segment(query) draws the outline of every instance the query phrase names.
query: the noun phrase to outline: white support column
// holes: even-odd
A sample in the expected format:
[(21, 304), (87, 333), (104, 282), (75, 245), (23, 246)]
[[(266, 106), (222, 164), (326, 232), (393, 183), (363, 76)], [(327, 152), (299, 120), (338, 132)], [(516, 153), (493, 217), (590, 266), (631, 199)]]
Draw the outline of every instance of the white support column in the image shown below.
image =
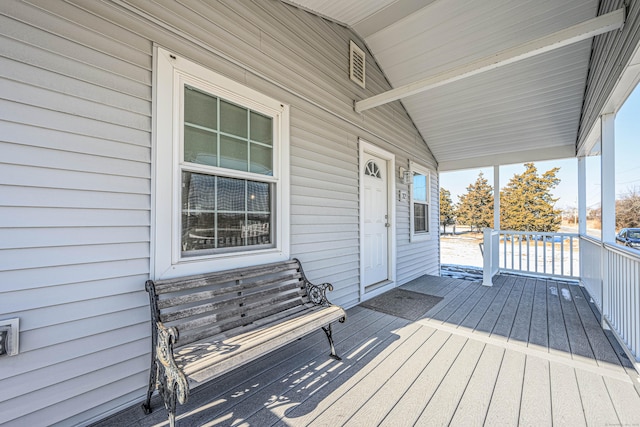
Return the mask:
[(580, 235), (586, 235), (587, 228), (586, 225), (586, 216), (587, 212), (586, 205), (586, 157), (578, 157), (578, 162), (578, 231)]
[(493, 184), (494, 190), (494, 221), (493, 230), (500, 230), (500, 165), (494, 165), (494, 186)]
[(614, 133), (615, 113), (601, 115), (601, 177), (602, 239), (603, 242), (615, 242), (615, 137)]
[(601, 229), (602, 237), (601, 263), (602, 279), (602, 317), (601, 322), (603, 328), (608, 329), (609, 327), (605, 319), (609, 315), (610, 309), (609, 297), (610, 269), (608, 258), (608, 253), (604, 246), (605, 242), (615, 242), (615, 136), (614, 131), (615, 117), (615, 113), (610, 113), (601, 115), (601, 217), (602, 225)]

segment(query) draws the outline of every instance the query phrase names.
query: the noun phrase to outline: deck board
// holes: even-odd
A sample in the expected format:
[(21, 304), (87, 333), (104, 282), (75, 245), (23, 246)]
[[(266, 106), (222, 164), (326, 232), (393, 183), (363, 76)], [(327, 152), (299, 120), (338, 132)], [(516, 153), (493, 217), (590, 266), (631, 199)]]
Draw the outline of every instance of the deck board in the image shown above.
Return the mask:
[(513, 283), (512, 289), (504, 303), (503, 308), (492, 331), (491, 336), (497, 339), (506, 341), (510, 336), (516, 314), (524, 288), (524, 284), (527, 278), (516, 278)]
[(562, 308), (564, 320), (572, 356), (575, 359), (590, 363), (596, 364), (595, 358), (587, 337), (579, 315), (576, 309), (574, 301), (568, 284), (559, 282), (558, 287), (560, 303)]
[[(640, 423), (640, 386), (633, 380), (629, 361), (620, 355), (622, 351), (611, 335), (600, 328), (598, 314), (583, 288), (566, 282), (501, 275), (495, 278), (493, 287), (484, 287), (480, 283), (449, 278), (422, 276), (402, 288), (445, 298), (415, 322), (358, 306), (348, 309), (347, 323), (334, 325), (335, 347), (344, 360), (338, 362), (328, 357), (328, 343), (320, 330), (191, 391), (189, 402), (178, 408), (178, 426), (204, 425), (265, 426), (379, 426), (448, 425), (480, 426), (555, 425), (561, 426), (636, 425)], [(154, 412), (146, 417), (137, 404), (100, 422), (96, 426), (153, 426), (166, 424), (166, 413), (156, 395), (153, 400)]]
[(549, 372), (549, 361), (533, 356), (527, 356), (525, 366), (524, 378), (520, 408), (520, 413), (519, 424), (525, 426), (552, 426), (551, 398), (551, 390)]
[[(536, 287), (535, 286), (536, 280), (528, 278), (523, 286), (523, 290), (516, 312), (512, 327), (509, 336), (509, 341), (514, 342), (518, 344), (527, 345), (529, 337), (529, 333), (531, 328), (531, 322), (533, 310), (534, 296)], [(538, 306), (535, 310), (545, 310), (546, 314), (546, 306)]]
[(466, 343), (466, 339), (460, 336), (450, 336), (429, 364), (422, 371), (407, 391), (397, 403), (392, 410), (382, 421), (379, 426), (391, 427), (414, 426), (422, 413), (426, 404), (437, 390)]
[(523, 353), (507, 350), (504, 354), (488, 410), (485, 418), (484, 425), (489, 426), (514, 426), (518, 425), (519, 416), (526, 357)]
[(551, 390), (551, 403), (553, 419), (554, 424), (560, 426), (570, 426), (574, 427), (587, 426), (586, 421), (576, 377), (575, 370), (567, 365), (552, 362), (550, 366)]
[(548, 317), (547, 296), (547, 286), (545, 280), (536, 280), (535, 285), (532, 315), (531, 320), (528, 345), (531, 347), (535, 346), (548, 352), (549, 343), (548, 330), (548, 325), (547, 321)]
[(494, 390), (505, 350), (492, 345), (486, 345), (476, 367), (474, 373), (467, 386), (451, 421), (451, 425), (466, 426), (482, 426), (491, 400), (493, 390)]
[(438, 426), (447, 425), (452, 418), (457, 408), (459, 402), (476, 368), (483, 351), (485, 344), (474, 340), (467, 340), (455, 361), (424, 409), (416, 424), (422, 426)]
[(566, 330), (560, 299), (559, 290), (555, 281), (547, 281), (547, 303), (549, 347), (550, 353), (562, 355), (566, 357), (570, 357), (570, 351), (569, 341)]

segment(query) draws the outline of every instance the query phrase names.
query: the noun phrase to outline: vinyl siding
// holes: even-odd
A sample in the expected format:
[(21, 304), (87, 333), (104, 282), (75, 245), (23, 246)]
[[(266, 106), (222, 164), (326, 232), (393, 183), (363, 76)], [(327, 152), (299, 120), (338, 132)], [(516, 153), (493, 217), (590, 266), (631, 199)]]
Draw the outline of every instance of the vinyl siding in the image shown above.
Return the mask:
[[(595, 37), (593, 41), (590, 68), (588, 76), (577, 145), (578, 152), (582, 149), (589, 133), (601, 114), (612, 111), (603, 111), (608, 97), (612, 92), (640, 40), (640, 2), (630, 1), (628, 5), (625, 23), (621, 31), (612, 31)], [(604, 0), (600, 2), (598, 16), (625, 7), (625, 2), (621, 0)]]
[[(349, 29), (277, 1), (189, 2), (158, 1), (153, 3), (132, 0), (122, 5), (93, 1), (6, 0), (0, 8), (0, 294), (0, 318), (21, 317), (21, 354), (0, 361), (0, 425), (81, 425), (142, 399), (147, 384), (149, 349), (149, 308), (143, 282), (149, 277), (151, 252), (152, 88), (153, 43), (158, 44), (291, 106), (290, 151), (291, 254), (300, 258), (310, 279), (334, 284), (331, 300), (347, 307), (359, 302), (359, 138), (395, 153), (397, 167), (413, 160), (435, 170), (435, 162), (399, 101), (360, 115), (353, 111), (353, 101), (390, 88), (371, 56), (367, 58), (367, 90), (348, 80), (348, 43), (355, 38)], [(427, 272), (437, 273), (437, 236), (419, 244), (409, 242), (409, 204), (397, 202), (397, 284)], [(432, 199), (437, 200), (437, 175), (432, 176)], [(435, 215), (430, 229), (437, 230)], [(395, 172), (397, 189), (402, 187)]]

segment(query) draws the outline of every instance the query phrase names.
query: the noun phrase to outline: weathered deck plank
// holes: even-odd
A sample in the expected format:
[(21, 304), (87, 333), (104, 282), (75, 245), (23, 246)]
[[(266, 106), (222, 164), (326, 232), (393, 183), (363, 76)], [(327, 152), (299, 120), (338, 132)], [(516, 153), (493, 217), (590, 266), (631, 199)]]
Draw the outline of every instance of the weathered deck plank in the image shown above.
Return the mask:
[(576, 369), (576, 375), (580, 392), (584, 412), (588, 425), (598, 426), (613, 425), (623, 425), (618, 417), (605, 384), (603, 377), (596, 374), (579, 369)]
[(527, 356), (525, 366), (524, 378), (520, 408), (520, 413), (519, 424), (525, 426), (552, 426), (551, 398), (551, 390), (549, 374), (549, 361), (537, 357)]
[(525, 278), (517, 278), (514, 282), (510, 293), (505, 301), (503, 308), (492, 331), (491, 336), (504, 341), (508, 340), (510, 335), (518, 307), (524, 288)]
[(458, 336), (451, 336), (440, 349), (436, 355), (420, 374), (407, 391), (397, 403), (393, 410), (381, 421), (380, 426), (395, 427), (407, 426), (407, 427), (416, 425), (416, 421), (422, 413), (426, 404), (431, 398), (436, 391), (467, 341), (465, 338)]
[(406, 393), (411, 384), (415, 381), (416, 377), (434, 357), (450, 335), (442, 331), (435, 331), (417, 352), (412, 355), (392, 376), (382, 387), (380, 387), (370, 399), (357, 409), (353, 416), (346, 425), (350, 425), (355, 427), (364, 425), (369, 426), (379, 425), (396, 404), (399, 399)]
[(570, 351), (569, 341), (566, 330), (560, 299), (560, 291), (557, 286), (556, 282), (548, 281), (547, 286), (547, 305), (548, 325), (549, 347), (549, 352), (553, 354), (558, 354), (570, 357)]
[(448, 424), (456, 410), (459, 402), (475, 370), (484, 348), (486, 344), (473, 340), (467, 340), (460, 353), (424, 409), (416, 424), (423, 426), (440, 426)]
[[(621, 349), (600, 327), (596, 310), (581, 287), (551, 280), (540, 280), (505, 275), (496, 277), (493, 287), (482, 287), (479, 283), (454, 279), (422, 277), (402, 288), (445, 298), (416, 322), (360, 307), (349, 309), (347, 323), (334, 326), (337, 351), (344, 358), (341, 363), (328, 358), (326, 337), (319, 331), (194, 390), (188, 403), (178, 409), (178, 426), (203, 425), (266, 426), (365, 426), (462, 425), (466, 426), (519, 425), (636, 425), (640, 423), (640, 388), (629, 375), (629, 361), (620, 355)], [(97, 424), (101, 426), (149, 426), (166, 424), (166, 413), (156, 397), (153, 413), (146, 417), (137, 405)]]
[[(512, 328), (509, 337), (509, 342), (513, 342), (517, 344), (527, 345), (529, 338), (533, 309), (536, 279), (526, 279), (523, 290), (516, 312)], [(542, 306), (535, 308), (538, 310), (543, 310)], [(546, 306), (544, 306), (545, 314), (546, 312)]]
[(554, 425), (575, 427), (586, 426), (586, 422), (574, 369), (566, 365), (551, 362), (550, 367), (551, 389), (551, 405)]
[(558, 286), (559, 296), (570, 346), (572, 356), (575, 360), (579, 360), (584, 362), (596, 364), (595, 357), (588, 340), (583, 326), (572, 297), (568, 284), (564, 283), (558, 282)]
[(504, 349), (491, 345), (486, 345), (474, 372), (467, 386), (451, 421), (451, 425), (466, 426), (470, 427), (483, 425), (497, 380), (504, 353)]
[(528, 344), (530, 348), (535, 346), (541, 350), (548, 351), (549, 338), (548, 335), (548, 326), (547, 321), (548, 317), (547, 298), (547, 286), (545, 280), (536, 280), (535, 285), (534, 296)]
[(489, 426), (513, 426), (518, 425), (522, 388), (522, 384), (524, 379), (525, 361), (526, 357), (523, 353), (507, 350), (504, 355), (491, 400), (485, 419), (484, 425)]

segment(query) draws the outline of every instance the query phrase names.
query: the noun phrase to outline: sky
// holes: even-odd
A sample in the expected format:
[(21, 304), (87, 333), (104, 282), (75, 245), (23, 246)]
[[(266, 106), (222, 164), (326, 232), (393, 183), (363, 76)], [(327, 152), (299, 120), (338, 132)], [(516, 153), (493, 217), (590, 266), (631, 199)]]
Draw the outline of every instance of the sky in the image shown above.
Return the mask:
[[(633, 190), (640, 190), (640, 84), (629, 97), (616, 116), (615, 126), (616, 190), (617, 197), (623, 196)], [(552, 191), (553, 195), (559, 199), (556, 203), (556, 208), (568, 209), (577, 207), (577, 158), (535, 162), (539, 175), (554, 167), (560, 167), (557, 177), (561, 180), (559, 185)], [(493, 186), (493, 167), (485, 168), (440, 173), (440, 186), (450, 191), (454, 203), (458, 202), (458, 196), (466, 193), (466, 187), (476, 181), (480, 170), (489, 182)], [(586, 162), (587, 180), (587, 209), (600, 206), (600, 156), (588, 157)], [(522, 173), (525, 169), (522, 164), (500, 166), (500, 186), (504, 187), (514, 175)]]

